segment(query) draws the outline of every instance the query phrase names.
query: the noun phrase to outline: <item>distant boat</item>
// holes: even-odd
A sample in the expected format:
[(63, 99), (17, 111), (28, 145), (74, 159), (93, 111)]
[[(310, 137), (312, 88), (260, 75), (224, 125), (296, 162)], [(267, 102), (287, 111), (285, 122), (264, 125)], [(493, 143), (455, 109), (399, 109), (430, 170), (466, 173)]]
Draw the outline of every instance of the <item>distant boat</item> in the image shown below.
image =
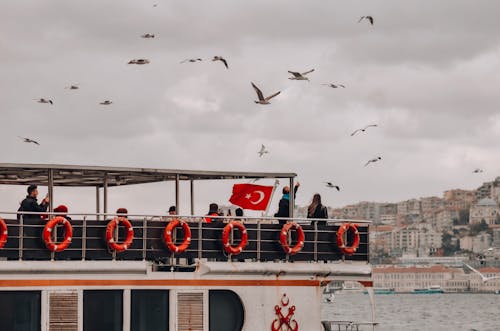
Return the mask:
[[(374, 288), (374, 294), (395, 294), (396, 292), (394, 288)], [(368, 291), (366, 290), (365, 289), (364, 294), (368, 294)]]
[(497, 290), (493, 293), (500, 295), (500, 290)]
[(414, 289), (412, 293), (415, 294), (437, 294), (444, 293), (444, 290), (438, 285), (437, 285), (430, 286), (432, 287), (421, 289)]

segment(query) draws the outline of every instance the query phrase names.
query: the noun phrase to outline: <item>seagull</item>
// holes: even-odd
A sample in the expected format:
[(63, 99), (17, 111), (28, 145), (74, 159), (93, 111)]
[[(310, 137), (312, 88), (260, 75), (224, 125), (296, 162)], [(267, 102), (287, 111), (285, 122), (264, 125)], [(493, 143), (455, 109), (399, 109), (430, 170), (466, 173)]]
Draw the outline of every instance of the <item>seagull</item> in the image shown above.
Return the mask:
[(155, 38), (155, 36), (156, 35), (147, 33), (143, 35), (141, 35), (141, 37), (146, 39), (151, 38)]
[(258, 95), (259, 101), (254, 101), (255, 103), (264, 105), (266, 104), (270, 104), (269, 100), (274, 97), (281, 93), (281, 91), (279, 91), (265, 98), (264, 97), (262, 92), (252, 81), (251, 84)]
[(75, 84), (73, 85), (72, 85), (65, 87), (66, 89), (75, 90), (79, 89), (79, 85), (78, 87), (79, 84)]
[(469, 265), (465, 263), (463, 264), (474, 272), (481, 276), (482, 282), (485, 283), (491, 280), (498, 279), (500, 279), (500, 276), (487, 277), (485, 276), (480, 272)]
[(26, 137), (22, 137), (18, 136), (21, 140), (22, 138), (24, 142), (29, 143), (33, 143), (37, 145), (41, 145), (38, 142), (32, 139)]
[(328, 86), (332, 88), (345, 88), (345, 85), (340, 84), (336, 84), (331, 83), (327, 84), (321, 84), (324, 85)]
[(372, 127), (376, 127), (379, 125), (375, 124), (370, 124), (372, 125), (368, 125), (360, 129), (358, 129), (351, 133), (351, 136), (353, 136), (358, 132), (365, 132), (367, 128)]
[(340, 187), (337, 185), (333, 185), (333, 183), (331, 182), (324, 182), (326, 183), (326, 187), (331, 188), (336, 188), (338, 192), (339, 190), (340, 192)]
[(313, 69), (302, 73), (290, 71), (287, 71), (292, 74), (295, 77), (291, 77), (288, 79), (293, 80), (305, 80), (309, 81), (310, 80), (306, 77), (304, 76), (310, 73), (315, 71), (315, 69)]
[(481, 173), (484, 171), (481, 169), (477, 168), (472, 172), (475, 173)]
[(264, 154), (269, 153), (268, 149), (267, 151), (264, 145), (262, 143), (261, 148), (258, 153), (261, 158)]
[(190, 59), (186, 59), (180, 62), (181, 64), (184, 63), (188, 62), (192, 63), (200, 61), (202, 61), (202, 59), (200, 58), (192, 58)]
[(39, 98), (41, 99), (34, 99), (38, 101), (36, 102), (43, 103), (48, 103), (53, 104), (53, 101), (49, 99)]
[(226, 68), (228, 69), (228, 65), (226, 60), (223, 57), (219, 56), (214, 56), (212, 60), (213, 61), (219, 61), (223, 62)]
[(100, 105), (108, 105), (112, 104), (112, 101), (108, 100), (104, 100), (106, 101), (100, 102)]
[(368, 161), (367, 162), (364, 166), (366, 167), (367, 165), (373, 162), (373, 163), (378, 161), (382, 159), (379, 155), (378, 157), (373, 158)]
[(147, 59), (134, 59), (130, 61), (129, 60), (128, 64), (135, 64), (139, 65), (148, 64), (151, 62)]
[(358, 23), (359, 23), (364, 19), (368, 20), (372, 26), (374, 24), (374, 20), (372, 16), (363, 16), (359, 19)]

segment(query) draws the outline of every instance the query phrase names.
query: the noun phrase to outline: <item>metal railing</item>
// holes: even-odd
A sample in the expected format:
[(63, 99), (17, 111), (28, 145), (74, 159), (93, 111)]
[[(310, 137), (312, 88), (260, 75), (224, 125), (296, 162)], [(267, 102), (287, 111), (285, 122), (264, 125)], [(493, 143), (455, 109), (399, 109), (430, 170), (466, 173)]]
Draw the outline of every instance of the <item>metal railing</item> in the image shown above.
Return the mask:
[[(73, 233), (69, 247), (62, 252), (52, 252), (47, 249), (42, 239), (42, 234), (46, 221), (39, 218), (40, 213), (23, 212), (17, 220), (18, 213), (0, 212), (0, 215), (6, 215), (4, 219), (8, 227), (8, 236), (6, 244), (0, 251), (0, 259), (7, 260), (146, 260), (168, 265), (180, 263), (178, 258), (184, 258), (186, 263), (190, 263), (195, 259), (213, 259), (219, 261), (308, 261), (312, 262), (346, 260), (368, 261), (369, 251), (368, 231), (370, 222), (360, 220), (287, 218), (261, 217), (253, 217), (209, 216), (213, 220), (209, 224), (205, 222), (205, 216), (179, 215), (126, 215), (134, 229), (134, 241), (124, 252), (118, 253), (110, 249), (105, 239), (106, 228), (110, 220), (121, 215), (106, 213), (73, 214), (53, 213), (45, 213), (50, 218), (57, 216), (70, 216)], [(177, 219), (187, 222), (191, 230), (191, 242), (187, 250), (179, 254), (169, 251), (163, 239), (163, 231), (171, 219)], [(248, 244), (240, 254), (232, 255), (225, 252), (222, 242), (223, 228), (232, 220), (240, 221), (245, 225), (248, 236)], [(281, 246), (279, 239), (283, 224), (292, 221), (300, 224), (305, 236), (304, 245), (296, 255), (287, 254)], [(360, 239), (359, 247), (353, 255), (344, 255), (337, 245), (337, 231), (340, 225), (347, 222), (358, 224)], [(242, 237), (240, 231), (233, 229), (230, 236), (230, 245), (237, 245)], [(173, 234), (174, 244), (179, 245), (184, 238), (183, 230), (179, 226)], [(64, 236), (64, 227), (60, 226), (53, 230), (53, 241), (61, 240)], [(297, 231), (288, 231), (288, 242), (291, 247), (297, 244)], [(114, 240), (121, 242), (126, 236), (125, 227), (119, 226)], [(350, 245), (350, 239), (346, 237), (347, 244)], [(326, 222), (322, 224), (317, 221)]]

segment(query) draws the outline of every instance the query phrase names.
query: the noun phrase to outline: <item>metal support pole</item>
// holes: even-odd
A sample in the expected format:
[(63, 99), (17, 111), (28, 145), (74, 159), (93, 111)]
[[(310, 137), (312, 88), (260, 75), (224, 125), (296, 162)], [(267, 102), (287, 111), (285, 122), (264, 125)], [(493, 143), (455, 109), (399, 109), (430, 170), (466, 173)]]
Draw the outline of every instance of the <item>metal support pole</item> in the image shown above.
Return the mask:
[(289, 203), (289, 217), (292, 218), (294, 217), (294, 204), (295, 196), (294, 183), (294, 179), (292, 176), (290, 179), (290, 184)]
[(100, 220), (100, 214), (99, 216), (100, 210), (100, 190), (99, 186), (96, 186), (96, 208), (97, 220)]
[(53, 169), (49, 169), (48, 172), (48, 186), (49, 204), (49, 212), (53, 212)]
[[(103, 187), (103, 212), (106, 213), (108, 212), (108, 208), (107, 202), (108, 202), (107, 198), (108, 180), (107, 173), (104, 174)], [(105, 220), (105, 217), (104, 218)]]
[(190, 203), (191, 215), (194, 215), (194, 182), (192, 178), (190, 181)]
[(179, 209), (179, 176), (180, 178), (179, 174), (176, 174), (175, 187), (175, 199), (176, 213), (179, 214), (180, 214)]

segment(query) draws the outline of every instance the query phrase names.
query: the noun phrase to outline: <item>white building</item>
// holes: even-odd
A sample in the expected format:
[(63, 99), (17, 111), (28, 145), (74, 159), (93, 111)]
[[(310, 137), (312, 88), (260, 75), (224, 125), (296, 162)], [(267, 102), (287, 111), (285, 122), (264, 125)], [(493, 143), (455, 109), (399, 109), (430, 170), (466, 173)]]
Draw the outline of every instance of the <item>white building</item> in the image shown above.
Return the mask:
[(496, 221), (500, 214), (500, 209), (496, 201), (490, 198), (484, 198), (479, 200), (477, 204), (471, 206), (470, 211), (469, 223), (472, 224), (480, 223), (483, 219), (488, 225), (493, 225)]
[(491, 247), (492, 241), (491, 235), (487, 233), (483, 232), (474, 237), (467, 236), (460, 239), (460, 248), (464, 250), (468, 250), (477, 253), (481, 253), (485, 251)]

